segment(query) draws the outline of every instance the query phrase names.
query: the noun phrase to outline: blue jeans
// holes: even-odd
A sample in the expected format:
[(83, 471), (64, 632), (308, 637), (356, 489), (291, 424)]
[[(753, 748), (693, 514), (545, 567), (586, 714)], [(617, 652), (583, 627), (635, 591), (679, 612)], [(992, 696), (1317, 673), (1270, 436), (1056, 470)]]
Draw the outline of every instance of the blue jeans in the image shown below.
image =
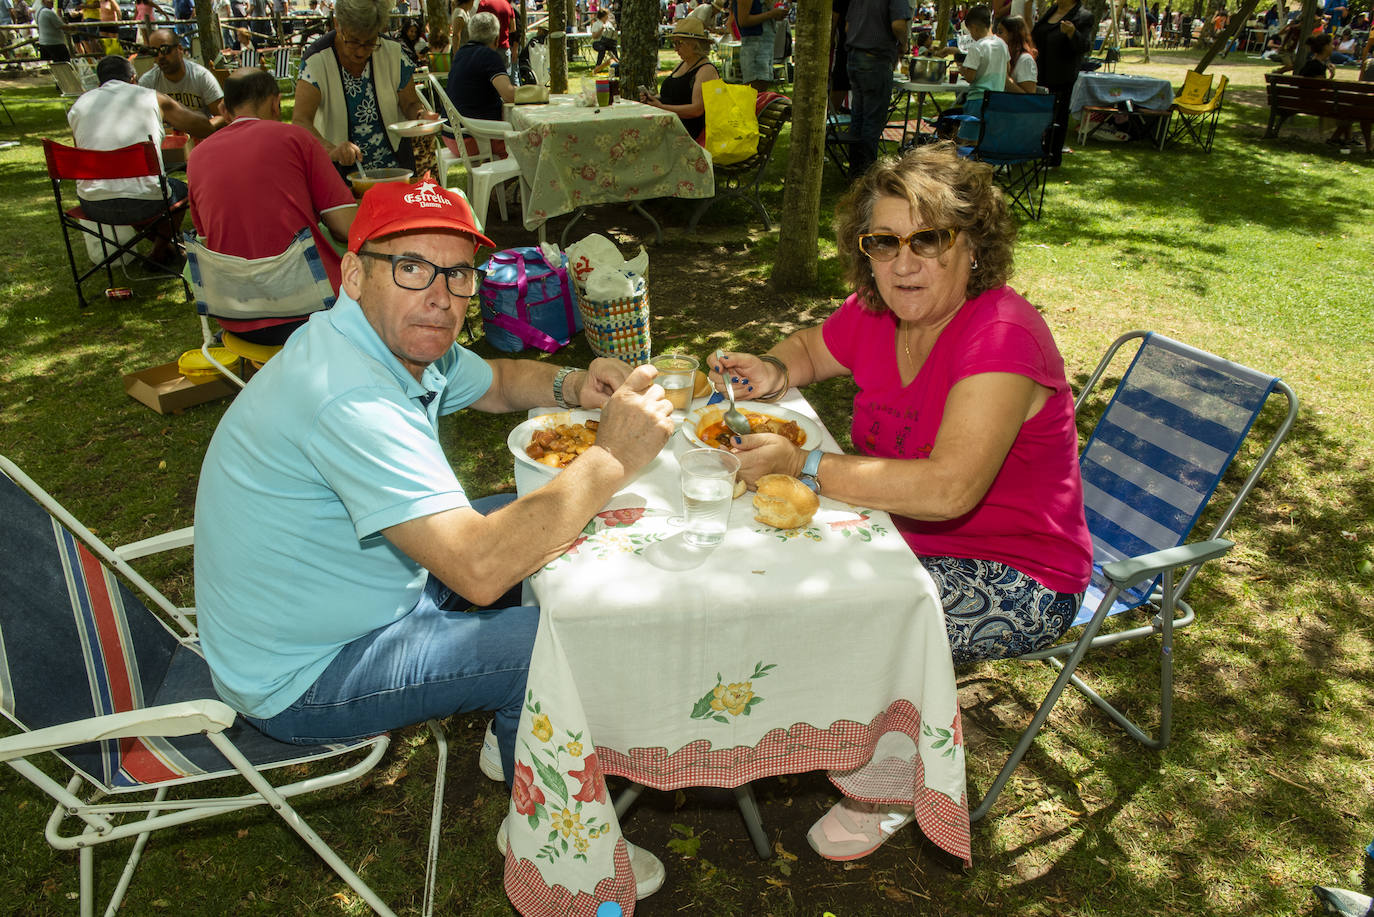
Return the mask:
[(893, 62), (889, 57), (851, 48), (848, 58), (848, 68), (851, 96), (851, 134), (857, 141), (851, 154), (851, 170), (854, 177), (860, 175), (877, 159), (881, 135), (886, 125), (891, 102), (892, 90)]
[[(519, 601), (519, 585), (487, 609), (469, 611), (471, 604), (431, 575), (415, 608), (403, 618), (348, 643), (306, 692), (285, 710), (270, 719), (246, 718), (257, 728), (275, 739), (301, 745), (349, 741), (460, 712), (494, 710), (494, 726), (508, 786), (513, 774), (515, 736), (523, 704), (529, 661), (538, 624), (539, 608), (531, 606), (502, 607)], [(486, 514), (514, 499), (513, 494), (475, 500), (473, 506)]]

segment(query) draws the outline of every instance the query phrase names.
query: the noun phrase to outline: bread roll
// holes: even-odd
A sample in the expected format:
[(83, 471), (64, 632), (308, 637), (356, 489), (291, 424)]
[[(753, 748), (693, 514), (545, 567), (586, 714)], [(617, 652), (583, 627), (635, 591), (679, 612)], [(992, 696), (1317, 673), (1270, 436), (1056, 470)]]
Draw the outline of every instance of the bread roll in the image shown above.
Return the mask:
[(798, 479), (782, 474), (767, 474), (757, 480), (757, 490), (753, 501), (756, 512), (755, 521), (780, 529), (792, 529), (808, 525), (819, 507), (818, 496)]

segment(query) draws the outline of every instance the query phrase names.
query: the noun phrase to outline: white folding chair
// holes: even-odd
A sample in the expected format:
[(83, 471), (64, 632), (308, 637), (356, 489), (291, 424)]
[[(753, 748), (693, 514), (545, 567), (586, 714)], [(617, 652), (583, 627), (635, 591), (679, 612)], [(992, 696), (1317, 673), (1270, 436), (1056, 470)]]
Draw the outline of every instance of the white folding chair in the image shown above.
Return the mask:
[[(468, 196), (474, 215), (481, 226), (485, 227), (490, 198), (493, 192), (497, 192), (498, 207), (503, 221), (509, 219), (503, 190), (506, 182), (512, 179), (520, 179), (522, 174), (518, 162), (508, 154), (504, 159), (495, 160), (490, 141), (497, 139), (507, 142), (518, 135), (504, 122), (470, 119), (463, 116), (449, 98), (443, 86), (431, 75), (430, 80), (435, 94), (443, 106), (454, 132), (459, 158), (455, 161), (446, 149), (441, 150), (439, 164), (441, 185), (445, 181), (449, 165), (456, 161), (462, 161), (468, 175)], [(475, 156), (468, 154), (463, 134), (472, 135), (480, 152)], [(523, 180), (520, 186), (523, 195)]]

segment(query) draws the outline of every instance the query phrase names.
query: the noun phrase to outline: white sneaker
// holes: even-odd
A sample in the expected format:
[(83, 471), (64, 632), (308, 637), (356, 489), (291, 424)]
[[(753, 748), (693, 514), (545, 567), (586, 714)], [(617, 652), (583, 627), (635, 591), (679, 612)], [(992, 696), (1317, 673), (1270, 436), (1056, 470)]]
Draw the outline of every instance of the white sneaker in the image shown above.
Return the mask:
[[(662, 862), (650, 852), (631, 843), (627, 839), (626, 843), (630, 860), (631, 869), (636, 881), (636, 899), (641, 900), (651, 895), (663, 886), (666, 876), (666, 870)], [(509, 846), (507, 824), (509, 816), (499, 826), (496, 839), (498, 852), (504, 857)]]
[(499, 747), (493, 729), (493, 725), (490, 720), (487, 725), (479, 758), (479, 769), (483, 775), (496, 782), (504, 782), (504, 776)]

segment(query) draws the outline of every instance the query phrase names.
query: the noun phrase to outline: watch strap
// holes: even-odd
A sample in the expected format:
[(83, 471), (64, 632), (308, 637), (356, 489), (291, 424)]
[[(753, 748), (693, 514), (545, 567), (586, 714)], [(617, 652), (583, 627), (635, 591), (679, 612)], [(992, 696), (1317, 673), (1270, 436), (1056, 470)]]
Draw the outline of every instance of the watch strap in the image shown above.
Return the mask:
[(558, 370), (553, 381), (553, 393), (554, 399), (558, 406), (566, 411), (570, 409), (574, 406), (569, 404), (564, 394), (564, 384), (569, 375), (575, 371), (574, 367), (564, 366)]
[(819, 467), (823, 454), (820, 449), (815, 449), (808, 452), (799, 480), (814, 492), (819, 495), (821, 487), (818, 475)]

